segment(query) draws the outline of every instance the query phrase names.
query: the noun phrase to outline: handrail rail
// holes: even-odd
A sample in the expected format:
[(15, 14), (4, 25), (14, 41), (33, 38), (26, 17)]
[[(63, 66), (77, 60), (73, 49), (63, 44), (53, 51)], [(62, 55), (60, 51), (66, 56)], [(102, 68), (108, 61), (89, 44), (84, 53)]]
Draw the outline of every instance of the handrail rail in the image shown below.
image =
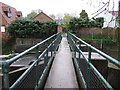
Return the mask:
[[(13, 88), (17, 87), (17, 85), (28, 72), (29, 74), (29, 72), (37, 62), (36, 60), (29, 68), (29, 69), (26, 70), (24, 74), (23, 73), (21, 77), (20, 75), (20, 78), (9, 88)], [(41, 53), (39, 57), (37, 58), (39, 58), (38, 62), (40, 59), (45, 53), (47, 49), (45, 49), (42, 54)], [(51, 44), (55, 42), (54, 40), (48, 47), (49, 49), (51, 45)], [(55, 41), (57, 39), (56, 37)]]
[[(78, 63), (79, 66), (75, 66), (77, 69), (77, 73), (82, 72), (82, 75), (80, 76), (84, 76), (80, 78), (82, 78), (82, 82), (80, 81), (82, 84), (83, 85), (85, 86), (83, 86), (84, 88), (87, 84), (87, 88), (94, 88), (92, 87), (96, 88), (98, 87), (107, 88), (108, 88), (112, 90), (114, 89), (112, 87), (108, 82), (101, 74), (94, 66), (91, 62), (91, 55), (92, 51), (95, 51), (96, 52), (105, 58), (112, 63), (119, 67), (120, 67), (120, 62), (117, 60), (97, 49), (91, 45), (82, 40), (73, 34), (69, 32), (68, 33), (68, 39), (71, 49), (73, 52), (73, 58), (75, 63)], [(79, 42), (80, 40), (80, 44), (85, 44), (88, 48), (89, 49), (88, 54), (88, 58), (84, 55), (80, 47), (76, 45), (76, 42)], [(79, 56), (77, 58), (76, 54), (77, 52)], [(80, 56), (81, 57), (82, 56), (84, 60), (81, 60)], [(93, 78), (96, 80), (94, 81), (92, 80)], [(96, 76), (91, 76), (91, 75), (95, 75)], [(93, 77), (98, 77), (96, 78)], [(95, 82), (98, 81), (100, 82)], [(95, 83), (99, 83), (97, 84), (96, 84)], [(93, 86), (88, 86), (91, 85)], [(79, 73), (78, 75), (80, 75)], [(85, 80), (85, 84), (84, 82)], [(94, 86), (94, 84), (96, 85)], [(81, 65), (82, 64), (84, 65)], [(78, 79), (79, 81), (79, 78)], [(100, 86), (99, 85), (100, 83)]]
[[(112, 88), (111, 86), (104, 78), (97, 70), (91, 63), (88, 63), (94, 70), (96, 74), (100, 76), (100, 77), (103, 82), (104, 83), (105, 83), (107, 87)], [(82, 52), (79, 48), (80, 47), (76, 46), (78, 50), (86, 61), (89, 62), (89, 60)], [(75, 45), (75, 42), (74, 43)]]
[[(29, 52), (42, 44), (51, 39), (57, 35), (59, 35), (57, 34), (59, 33), (55, 34), (52, 36), (44, 40), (39, 43), (38, 43), (30, 48), (26, 50), (18, 55), (10, 59), (5, 61), (6, 62), (10, 65), (11, 64), (18, 59)], [(3, 60), (3, 62), (4, 62), (4, 61)]]
[[(0, 61), (0, 66), (2, 66), (3, 80), (3, 86), (2, 88), (8, 89), (12, 89), (18, 86), (21, 81), (27, 76), (25, 75), (29, 75), (27, 74), (32, 71), (32, 67), (34, 70), (34, 67), (36, 67), (36, 77), (39, 77), (37, 74), (39, 71), (37, 71), (37, 69), (39, 66), (38, 62), (39, 63), (41, 58), (42, 58), (43, 56), (45, 61), (43, 62), (48, 62), (46, 63), (45, 63), (47, 70), (49, 70), (50, 64), (48, 65), (46, 64), (50, 61), (48, 60), (50, 59), (52, 63), (52, 60), (54, 57), (53, 51), (55, 53), (56, 48), (57, 48), (59, 43), (61, 39), (61, 33), (58, 33), (53, 35), (52, 36), (44, 40), (39, 43), (38, 43), (30, 48), (26, 50), (18, 55), (8, 60), (4, 61)], [(15, 81), (11, 87), (9, 85), (9, 69), (11, 64), (16, 61), (20, 58), (27, 54), (31, 51), (33, 50), (36, 50), (36, 56), (34, 60), (35, 60), (21, 76)], [(48, 44), (48, 42), (50, 42), (48, 46), (46, 48), (42, 53), (43, 54), (39, 54), (39, 47), (44, 44)], [(48, 55), (48, 52), (52, 53), (51, 54), (50, 58)], [(36, 84), (38, 83), (39, 80), (36, 80)], [(38, 88), (38, 86), (36, 85), (35, 88)], [(49, 72), (45, 70), (46, 73), (47, 73)], [(45, 77), (41, 77), (44, 78), (46, 78), (46, 74)]]
[(91, 45), (87, 43), (73, 34), (69, 32), (69, 34), (70, 34), (78, 40), (79, 40), (87, 46), (90, 47), (90, 48), (98, 53), (102, 56), (107, 59), (112, 63), (119, 67), (120, 67), (120, 62), (117, 60), (108, 55), (101, 51), (97, 49)]

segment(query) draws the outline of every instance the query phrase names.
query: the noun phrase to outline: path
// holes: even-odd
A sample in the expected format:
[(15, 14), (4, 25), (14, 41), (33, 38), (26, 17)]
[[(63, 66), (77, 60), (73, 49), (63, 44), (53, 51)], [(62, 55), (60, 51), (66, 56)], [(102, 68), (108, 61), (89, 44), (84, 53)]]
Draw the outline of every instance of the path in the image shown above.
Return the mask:
[(57, 53), (52, 66), (46, 83), (45, 88), (78, 88), (78, 86), (77, 82), (74, 68), (72, 60), (72, 53), (70, 51), (69, 45), (66, 38), (67, 37), (63, 37), (61, 42), (60, 45), (60, 46)]

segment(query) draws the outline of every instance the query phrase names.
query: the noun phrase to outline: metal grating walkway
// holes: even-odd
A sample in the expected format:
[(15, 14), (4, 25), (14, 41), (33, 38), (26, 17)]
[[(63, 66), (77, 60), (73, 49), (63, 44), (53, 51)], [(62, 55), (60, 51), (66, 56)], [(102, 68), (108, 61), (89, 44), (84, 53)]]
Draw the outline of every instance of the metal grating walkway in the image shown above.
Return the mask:
[(78, 88), (77, 80), (76, 77), (74, 68), (72, 60), (72, 53), (70, 51), (69, 45), (67, 40), (66, 37), (63, 37), (61, 42), (57, 53), (52, 66), (51, 69), (50, 73), (49, 74), (48, 78), (46, 82), (45, 88)]

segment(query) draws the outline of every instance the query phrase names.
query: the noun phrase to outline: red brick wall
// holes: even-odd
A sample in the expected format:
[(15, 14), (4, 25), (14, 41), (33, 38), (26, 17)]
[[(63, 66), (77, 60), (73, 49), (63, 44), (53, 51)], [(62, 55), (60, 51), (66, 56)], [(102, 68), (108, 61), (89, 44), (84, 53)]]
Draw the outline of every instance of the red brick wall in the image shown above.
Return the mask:
[(33, 20), (46, 21), (54, 21), (52, 19), (45, 14), (43, 13), (38, 14), (37, 16), (33, 18)]
[(4, 40), (8, 40), (9, 39), (9, 35), (8, 34), (4, 32), (0, 32), (0, 39)]
[(77, 34), (83, 36), (81, 37), (88, 38), (93, 36), (91, 35), (95, 35), (103, 33), (102, 34), (102, 35), (106, 35), (112, 38), (112, 39), (116, 39), (118, 35), (117, 36), (118, 32), (117, 34), (117, 29), (111, 28), (103, 28), (105, 29), (97, 28), (82, 28), (78, 30), (77, 29)]
[(62, 26), (59, 25), (57, 28), (57, 32), (62, 32), (62, 28), (63, 30)]

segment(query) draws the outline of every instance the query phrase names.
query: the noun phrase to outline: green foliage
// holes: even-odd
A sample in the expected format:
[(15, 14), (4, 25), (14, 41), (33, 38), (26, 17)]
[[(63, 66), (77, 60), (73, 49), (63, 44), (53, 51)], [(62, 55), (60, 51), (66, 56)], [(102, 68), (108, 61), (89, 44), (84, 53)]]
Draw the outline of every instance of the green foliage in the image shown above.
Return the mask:
[(17, 38), (15, 37), (22, 38), (46, 38), (50, 36), (55, 33), (56, 33), (57, 29), (57, 23), (54, 21), (43, 22), (37, 21), (23, 20), (16, 20), (12, 22), (10, 26), (9, 24), (8, 31), (8, 32), (11, 36)]
[(102, 41), (102, 43), (108, 45), (106, 44), (114, 44), (118, 42), (119, 41), (115, 40), (108, 36), (99, 34), (96, 34), (95, 36), (94, 34), (92, 38), (82, 38), (81, 36), (82, 39), (88, 42), (94, 42), (92, 41), (99, 43), (101, 43), (101, 39)]
[(69, 28), (73, 30), (78, 28), (79, 24), (78, 23), (79, 20), (76, 18), (72, 18), (69, 23)]
[(99, 17), (95, 19), (96, 25), (96, 27), (102, 28), (103, 27), (104, 19), (103, 17)]
[(64, 13), (63, 21), (64, 25), (63, 23), (63, 27), (66, 27), (67, 31), (69, 28), (69, 24), (70, 20), (74, 17), (73, 16), (67, 13), (65, 15)]
[(38, 14), (36, 12), (32, 12), (28, 14), (27, 17), (25, 17), (26, 20), (30, 20)]
[(81, 14), (80, 12), (80, 18), (88, 18), (88, 15), (85, 10), (82, 10)]
[(69, 29), (74, 29), (72, 30), (76, 29), (76, 30), (81, 28), (82, 27), (95, 27), (102, 28), (103, 27), (104, 19), (105, 18), (101, 17), (90, 19), (88, 18), (88, 14), (84, 11), (86, 10), (82, 10), (82, 12), (80, 14), (80, 18), (72, 18), (69, 23)]
[(48, 15), (53, 19), (55, 19), (57, 17), (53, 14)]

